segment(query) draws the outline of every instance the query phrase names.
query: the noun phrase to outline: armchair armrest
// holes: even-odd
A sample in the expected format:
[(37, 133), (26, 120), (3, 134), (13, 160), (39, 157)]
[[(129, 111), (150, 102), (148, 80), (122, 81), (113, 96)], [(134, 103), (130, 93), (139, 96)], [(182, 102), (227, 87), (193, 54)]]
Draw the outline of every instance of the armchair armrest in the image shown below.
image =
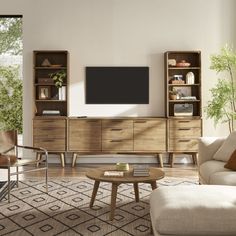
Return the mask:
[(200, 139), (199, 137), (198, 149), (199, 153), (198, 151), (199, 156), (198, 157), (199, 165), (200, 165), (205, 162), (212, 159), (213, 157), (213, 156), (223, 143), (225, 140), (225, 138), (219, 137), (201, 137)]
[(19, 145), (15, 145), (16, 148), (28, 149), (31, 150), (43, 153), (45, 155), (45, 159), (43, 160), (43, 158), (40, 160), (38, 161), (40, 162), (44, 161), (45, 160), (47, 164), (48, 160), (48, 151), (45, 149), (40, 147), (40, 148), (28, 146)]

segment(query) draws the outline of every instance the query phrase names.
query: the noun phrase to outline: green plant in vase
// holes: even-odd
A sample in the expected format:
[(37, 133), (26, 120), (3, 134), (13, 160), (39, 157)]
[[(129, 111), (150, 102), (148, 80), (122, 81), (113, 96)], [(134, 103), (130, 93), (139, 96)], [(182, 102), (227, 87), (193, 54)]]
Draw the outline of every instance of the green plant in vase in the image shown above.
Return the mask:
[(212, 96), (212, 100), (208, 101), (207, 107), (205, 109), (208, 118), (212, 118), (216, 126), (219, 123), (228, 123), (229, 131), (230, 133), (236, 128), (234, 123), (236, 118), (236, 80), (235, 76), (236, 70), (236, 54), (231, 47), (226, 46), (222, 48), (220, 53), (215, 55), (211, 55), (211, 64), (210, 69), (214, 69), (217, 73), (221, 73), (222, 78), (218, 78), (218, 80), (215, 87), (210, 90)]
[(62, 70), (52, 73), (49, 74), (50, 78), (52, 78), (52, 79), (54, 83), (57, 88), (61, 88), (63, 85), (63, 83), (66, 77), (66, 72)]
[(178, 95), (179, 95), (177, 90), (174, 88), (173, 89), (169, 91), (169, 96), (170, 100), (174, 100), (178, 99)]

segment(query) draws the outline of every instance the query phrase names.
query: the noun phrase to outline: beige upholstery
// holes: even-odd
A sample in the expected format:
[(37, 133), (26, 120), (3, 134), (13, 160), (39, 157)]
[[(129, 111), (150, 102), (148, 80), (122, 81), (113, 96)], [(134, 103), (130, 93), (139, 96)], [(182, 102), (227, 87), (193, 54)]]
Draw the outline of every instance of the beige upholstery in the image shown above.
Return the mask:
[(225, 138), (221, 138), (203, 137), (205, 138), (200, 138), (199, 143), (199, 168), (198, 166), (200, 182), (202, 184), (223, 185), (236, 185), (236, 171), (232, 171), (228, 169), (224, 168), (224, 166), (226, 162), (213, 159), (214, 154), (217, 152), (224, 142)]
[(235, 222), (236, 216), (236, 188), (231, 186), (201, 185), (197, 185), (195, 186), (175, 186), (161, 187), (153, 191), (150, 198), (150, 211), (151, 219), (154, 235), (182, 235), (195, 235), (193, 236), (208, 235), (236, 235), (236, 226)]
[[(28, 172), (35, 171), (45, 171), (45, 180), (46, 184), (45, 189), (46, 193), (48, 190), (48, 153), (46, 149), (19, 145), (17, 143), (17, 130), (12, 130), (8, 131), (0, 131), (0, 169), (7, 169), (7, 184), (8, 202), (10, 202), (10, 192), (12, 184), (11, 180), (11, 176), (16, 176), (17, 182), (18, 187), (18, 179), (19, 181), (18, 175)], [(32, 155), (38, 155), (38, 153), (43, 153), (46, 158), (40, 160), (34, 157), (30, 159), (26, 159), (23, 155), (20, 159), (18, 155), (20, 149), (25, 151), (28, 150), (32, 152)], [(0, 201), (4, 197), (5, 193), (5, 189), (3, 189), (0, 197)], [(19, 167), (24, 166), (29, 167), (26, 169), (19, 170)], [(43, 166), (38, 167), (39, 162)]]

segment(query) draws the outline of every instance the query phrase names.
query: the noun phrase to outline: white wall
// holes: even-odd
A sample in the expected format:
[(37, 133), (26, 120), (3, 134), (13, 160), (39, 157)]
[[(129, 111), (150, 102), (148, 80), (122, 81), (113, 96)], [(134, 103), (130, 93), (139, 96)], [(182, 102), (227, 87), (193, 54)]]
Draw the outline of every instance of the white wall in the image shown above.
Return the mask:
[[(31, 144), (32, 126), (32, 103), (33, 73), (32, 54), (33, 50), (55, 49), (68, 50), (70, 54), (70, 80), (69, 103), (69, 116), (76, 116), (84, 115), (91, 116), (164, 116), (164, 86), (163, 53), (168, 50), (202, 50), (203, 106), (209, 99), (209, 90), (214, 84), (216, 80), (216, 74), (209, 69), (209, 58), (210, 54), (218, 52), (221, 47), (227, 43), (233, 44), (236, 39), (234, 10), (236, 5), (234, 0), (151, 0), (58, 0), (42, 0), (38, 1), (26, 0), (0, 0), (0, 14), (23, 14), (24, 55), (24, 144)], [(150, 105), (86, 105), (84, 99), (84, 67), (93, 65), (102, 66), (106, 65), (141, 66), (150, 66)], [(204, 135), (226, 135), (228, 130), (223, 127), (214, 128), (212, 121), (206, 120), (204, 114)]]

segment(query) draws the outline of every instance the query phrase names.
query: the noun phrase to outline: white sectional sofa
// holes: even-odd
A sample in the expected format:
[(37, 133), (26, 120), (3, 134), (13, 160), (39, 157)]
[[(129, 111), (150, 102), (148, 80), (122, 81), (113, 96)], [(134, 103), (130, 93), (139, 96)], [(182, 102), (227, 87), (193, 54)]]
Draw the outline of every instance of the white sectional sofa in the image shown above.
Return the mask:
[(236, 226), (235, 222), (236, 216), (236, 187), (230, 186), (200, 185), (194, 186), (171, 186), (158, 188), (152, 192), (150, 199), (150, 213), (154, 236), (182, 236), (187, 235), (200, 236), (215, 236), (219, 235), (223, 236), (236, 235)]
[(182, 236), (186, 235), (199, 236), (214, 236), (219, 235), (223, 236), (236, 235), (236, 226), (235, 222), (236, 216), (236, 172), (224, 167), (229, 159), (233, 161), (234, 165), (233, 167), (228, 164), (232, 169), (236, 169), (235, 163), (236, 155), (236, 131), (230, 134), (228, 138), (213, 138), (208, 137), (200, 138), (199, 143), (199, 156), (198, 160), (199, 170), (199, 177), (201, 185), (189, 186), (177, 186), (161, 187), (153, 191), (150, 198), (150, 214), (154, 236)]
[[(217, 151), (221, 148), (224, 143), (226, 139), (227, 138), (225, 138), (202, 137), (199, 141), (199, 155), (198, 159), (199, 171), (199, 176), (200, 182), (201, 184), (222, 185), (231, 185), (236, 186), (236, 171), (234, 171), (224, 168), (226, 161), (224, 161), (224, 157), (219, 157), (215, 159), (215, 155)], [(223, 155), (221, 151), (218, 156)], [(221, 160), (216, 160), (218, 159), (223, 159)], [(235, 138), (235, 142), (236, 144), (236, 140)], [(234, 134), (230, 135), (233, 136)]]

